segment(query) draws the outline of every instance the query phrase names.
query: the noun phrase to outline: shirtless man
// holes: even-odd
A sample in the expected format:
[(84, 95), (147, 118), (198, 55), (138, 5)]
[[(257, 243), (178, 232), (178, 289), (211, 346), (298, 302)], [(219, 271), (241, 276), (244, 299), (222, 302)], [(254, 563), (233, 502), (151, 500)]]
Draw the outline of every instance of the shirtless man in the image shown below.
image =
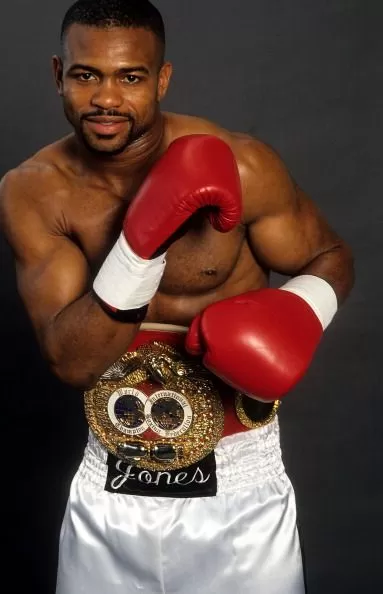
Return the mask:
[[(36, 332), (38, 342), (54, 373), (64, 382), (94, 395), (112, 364), (154, 335), (165, 341), (177, 335), (178, 355), (202, 360), (210, 379), (225, 392), (224, 427), (208, 452), (198, 456), (198, 445), (185, 460), (176, 439), (187, 439), (198, 417), (187, 392), (168, 392), (161, 411), (145, 416), (151, 430), (139, 410), (156, 392), (130, 387), (113, 398), (126, 406), (121, 414), (108, 408), (113, 423), (106, 432), (89, 399), (88, 418), (93, 420), (84, 459), (73, 481), (61, 533), (57, 594), (99, 594), (141, 592), (300, 594), (304, 589), (293, 489), (281, 462), (275, 401), (287, 394), (306, 371), (324, 330), (350, 292), (353, 282), (352, 254), (343, 240), (332, 230), (303, 190), (293, 181), (279, 156), (268, 146), (247, 135), (229, 132), (203, 119), (161, 112), (159, 104), (168, 89), (172, 68), (164, 59), (165, 41), (162, 17), (149, 1), (80, 0), (68, 9), (62, 25), (62, 57), (52, 58), (57, 88), (74, 133), (44, 148), (3, 178), (1, 188), (1, 226), (15, 256), (19, 291)], [(168, 413), (172, 424), (183, 406), (192, 425), (172, 434), (157, 428)], [(277, 290), (267, 287), (271, 270), (293, 278)], [(128, 419), (122, 433), (127, 443), (107, 438)], [(213, 433), (222, 418), (213, 405)], [(152, 383), (164, 379), (158, 372)]]

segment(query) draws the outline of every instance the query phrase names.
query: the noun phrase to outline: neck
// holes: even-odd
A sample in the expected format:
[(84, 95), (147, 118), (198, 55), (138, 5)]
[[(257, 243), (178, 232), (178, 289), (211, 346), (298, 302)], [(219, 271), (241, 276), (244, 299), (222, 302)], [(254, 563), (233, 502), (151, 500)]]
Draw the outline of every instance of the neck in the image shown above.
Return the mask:
[(94, 177), (106, 182), (111, 185), (125, 183), (133, 177), (146, 172), (161, 153), (163, 149), (164, 125), (164, 118), (160, 112), (150, 129), (137, 140), (133, 142), (122, 152), (116, 155), (99, 154), (91, 152), (84, 144), (79, 137), (75, 136), (76, 151), (80, 157), (82, 164)]

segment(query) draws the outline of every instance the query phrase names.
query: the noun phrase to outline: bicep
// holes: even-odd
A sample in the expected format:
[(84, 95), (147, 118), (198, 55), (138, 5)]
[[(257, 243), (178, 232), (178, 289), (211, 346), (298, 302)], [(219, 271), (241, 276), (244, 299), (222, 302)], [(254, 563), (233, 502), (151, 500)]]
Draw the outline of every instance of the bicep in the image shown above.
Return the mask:
[(256, 258), (267, 268), (286, 275), (293, 275), (297, 273), (318, 256), (337, 247), (341, 240), (330, 227), (313, 202), (298, 188), (290, 189), (289, 194), (281, 202), (280, 207), (260, 215), (255, 221), (248, 226), (248, 237), (250, 246)]
[(49, 322), (68, 305), (80, 297), (86, 291), (89, 284), (89, 271), (87, 261), (78, 247), (67, 237), (54, 231), (45, 213), (38, 210), (29, 200), (25, 200), (9, 192), (3, 192), (1, 198), (1, 223), (2, 231), (13, 253), (16, 267), (16, 275), (18, 290), (32, 322), (38, 333), (42, 332)]
[(18, 290), (37, 333), (41, 335), (46, 327), (63, 309), (83, 295), (89, 287), (89, 272), (87, 263), (83, 255), (74, 243), (62, 236), (45, 243), (44, 249), (40, 251), (39, 257), (32, 257), (25, 254), (16, 258), (16, 273)]

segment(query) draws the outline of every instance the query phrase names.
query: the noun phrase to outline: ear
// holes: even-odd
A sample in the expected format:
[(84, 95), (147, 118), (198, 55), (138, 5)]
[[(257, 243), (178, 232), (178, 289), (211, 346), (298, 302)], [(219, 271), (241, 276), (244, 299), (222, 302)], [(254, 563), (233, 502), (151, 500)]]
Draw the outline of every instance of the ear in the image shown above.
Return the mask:
[(55, 54), (52, 58), (52, 64), (55, 81), (58, 92), (58, 93), (61, 97), (63, 94), (63, 63), (61, 58), (56, 55)]
[(172, 73), (173, 68), (171, 63), (165, 62), (161, 68), (159, 74), (158, 86), (157, 93), (157, 100), (160, 101), (165, 97), (170, 81)]

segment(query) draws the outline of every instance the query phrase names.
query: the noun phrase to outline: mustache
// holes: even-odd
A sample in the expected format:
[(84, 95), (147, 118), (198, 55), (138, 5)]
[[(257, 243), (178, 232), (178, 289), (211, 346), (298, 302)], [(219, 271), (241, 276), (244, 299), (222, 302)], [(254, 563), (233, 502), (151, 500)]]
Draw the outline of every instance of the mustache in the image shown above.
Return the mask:
[(117, 110), (114, 109), (110, 110), (105, 110), (99, 109), (91, 112), (86, 113), (81, 116), (81, 120), (86, 119), (90, 117), (119, 117), (127, 119), (131, 121), (135, 120), (134, 119), (133, 115), (131, 113), (125, 112), (121, 112)]

